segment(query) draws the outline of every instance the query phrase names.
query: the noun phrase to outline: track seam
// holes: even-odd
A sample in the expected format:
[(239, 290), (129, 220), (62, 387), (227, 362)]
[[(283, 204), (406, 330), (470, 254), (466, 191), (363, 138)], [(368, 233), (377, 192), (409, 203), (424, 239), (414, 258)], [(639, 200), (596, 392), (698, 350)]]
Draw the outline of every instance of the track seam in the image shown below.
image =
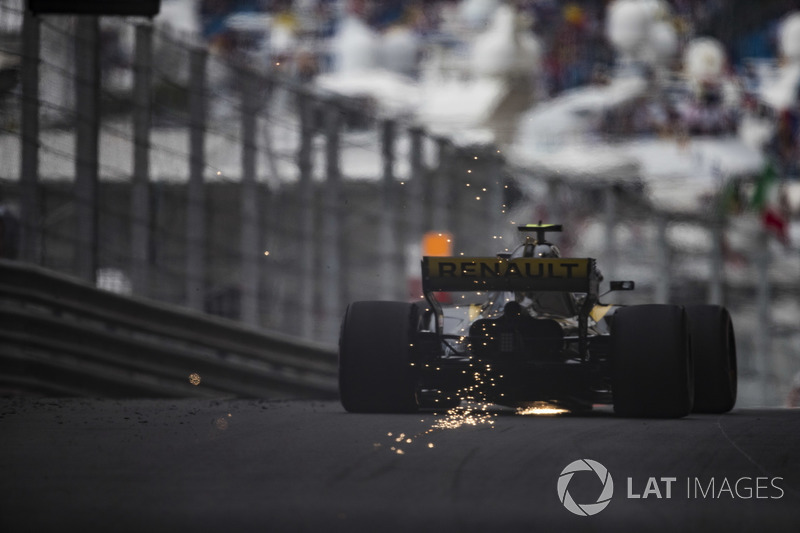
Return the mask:
[(477, 452), (479, 448), (472, 448), (467, 454), (460, 462), (456, 468), (452, 481), (451, 486), (451, 492), (454, 496), (457, 491), (460, 482), (460, 478), (464, 467), (469, 461)]
[[(771, 477), (770, 472), (755, 460), (732, 440), (722, 426), (721, 421), (722, 417), (718, 417), (716, 424), (724, 437), (735, 449), (751, 463), (757, 467), (760, 471), (768, 477)], [(796, 497), (800, 497), (800, 493), (794, 489), (785, 485), (784, 489), (792, 494)]]

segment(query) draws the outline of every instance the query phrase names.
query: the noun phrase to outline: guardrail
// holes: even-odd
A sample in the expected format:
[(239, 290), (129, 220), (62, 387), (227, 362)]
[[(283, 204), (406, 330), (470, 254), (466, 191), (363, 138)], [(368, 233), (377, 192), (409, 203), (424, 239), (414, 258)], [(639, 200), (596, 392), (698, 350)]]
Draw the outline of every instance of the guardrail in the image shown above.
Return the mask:
[(222, 396), (267, 397), (283, 396), (335, 397), (337, 393), (335, 348), (246, 327), (234, 322), (139, 298), (120, 295), (101, 290), (80, 281), (36, 266), (0, 260), (0, 389), (31, 391), (48, 394), (93, 396), (216, 397)]

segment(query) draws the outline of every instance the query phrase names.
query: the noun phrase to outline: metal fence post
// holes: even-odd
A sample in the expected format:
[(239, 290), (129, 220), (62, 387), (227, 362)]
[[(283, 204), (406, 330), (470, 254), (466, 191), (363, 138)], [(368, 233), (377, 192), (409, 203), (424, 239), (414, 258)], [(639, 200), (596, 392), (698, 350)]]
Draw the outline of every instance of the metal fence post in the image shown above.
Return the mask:
[(286, 279), (278, 280), (279, 268), (274, 256), (270, 257), (274, 251), (283, 252), (285, 242), (290, 246), (294, 238), (285, 239), (281, 226), (286, 217), (288, 210), (284, 204), (283, 198), (279, 193), (280, 176), (270, 128), (274, 122), (274, 109), (278, 87), (275, 78), (269, 75), (263, 75), (259, 78), (263, 84), (258, 94), (263, 106), (257, 124), (266, 164), (265, 172), (266, 178), (259, 195), (261, 205), (265, 205), (265, 214), (261, 221), (261, 241), (265, 246), (263, 256), (259, 255), (258, 273), (259, 277), (259, 286), (263, 292), (259, 294), (259, 299), (264, 297), (273, 304), (262, 307), (260, 311), (261, 324), (273, 330), (285, 329), (289, 325), (282, 320), (291, 320), (290, 313), (285, 312), (281, 302), (286, 289)]
[(76, 273), (84, 280), (94, 283), (97, 269), (98, 251), (98, 149), (100, 114), (99, 109), (99, 21), (97, 16), (78, 16), (75, 36), (76, 116), (76, 153), (75, 178), (76, 226), (77, 242), (75, 260)]
[(423, 130), (418, 127), (413, 127), (408, 130), (410, 138), (410, 172), (408, 184), (408, 197), (407, 212), (409, 221), (406, 234), (406, 245), (420, 242), (422, 235), (426, 229), (425, 220), (425, 208), (426, 200), (425, 181), (422, 157), (422, 150)]
[(258, 259), (260, 242), (259, 235), (258, 188), (256, 180), (257, 168), (256, 155), (256, 119), (257, 107), (256, 74), (245, 69), (241, 70), (241, 105), (242, 153), (241, 211), (240, 256), (241, 266), (240, 315), (242, 322), (257, 326), (259, 319), (258, 299), (259, 289)]
[(658, 275), (656, 281), (654, 303), (666, 304), (670, 301), (671, 279), (671, 255), (667, 236), (668, 220), (666, 216), (659, 213), (656, 217), (657, 230), (656, 251), (656, 255), (658, 266)]
[(404, 275), (403, 270), (396, 267), (403, 267), (402, 263), (398, 265), (397, 250), (399, 245), (396, 227), (398, 201), (396, 197), (396, 186), (394, 174), (396, 123), (389, 119), (381, 120), (382, 175), (381, 188), (381, 205), (379, 243), (381, 283), (381, 299), (392, 300), (396, 298), (398, 281)]
[[(504, 210), (503, 203), (503, 188), (504, 184), (503, 175), (504, 163), (503, 158), (495, 147), (491, 147), (487, 154), (488, 161), (485, 162), (488, 175), (486, 197), (487, 205), (485, 206), (487, 213), (488, 237), (494, 241), (502, 237), (502, 223)], [(503, 241), (495, 243), (499, 251)]]
[[(430, 231), (435, 228), (436, 222), (434, 213), (435, 207), (434, 203), (435, 199), (436, 182), (435, 178), (436, 172), (433, 172), (428, 169), (421, 169), (421, 173), (419, 177), (421, 181), (419, 188), (422, 194), (421, 200), (423, 210), (421, 219), (422, 225), (422, 233)], [(439, 156), (441, 159), (441, 148), (439, 145)], [(419, 156), (422, 160), (422, 155)]]
[(322, 305), (324, 313), (324, 321), (321, 333), (321, 340), (328, 342), (336, 342), (341, 311), (343, 279), (344, 272), (341, 265), (342, 237), (344, 226), (342, 222), (343, 211), (341, 205), (340, 134), (342, 122), (341, 111), (335, 102), (327, 102), (325, 106), (325, 144), (326, 178), (322, 203), (324, 214), (322, 251), (325, 268), (325, 280), (322, 284)]
[(151, 243), (151, 213), (149, 157), (152, 102), (151, 92), (152, 70), (152, 42), (153, 30), (151, 24), (140, 23), (136, 27), (135, 61), (134, 66), (134, 106), (133, 117), (134, 139), (133, 172), (131, 199), (131, 253), (132, 281), (134, 293), (146, 296), (149, 294), (150, 280), (149, 272)]
[(722, 305), (723, 301), (724, 267), (723, 249), (724, 229), (724, 222), (720, 206), (715, 206), (715, 210), (711, 224), (712, 247), (710, 259), (709, 287), (708, 302), (710, 304)]
[(611, 280), (616, 277), (617, 261), (616, 227), (617, 221), (617, 194), (613, 184), (608, 184), (604, 189), (604, 208), (605, 230), (605, 251), (606, 255), (605, 262), (605, 275), (606, 279)]
[[(393, 219), (392, 224), (395, 245), (391, 253), (394, 271), (392, 275), (392, 299), (399, 301), (407, 298), (408, 275), (406, 268), (408, 256), (407, 246), (409, 235), (409, 227), (407, 212), (409, 200), (409, 189), (406, 181), (399, 181), (393, 171), (392, 175), (393, 179), (392, 183), (394, 203), (392, 215)], [(393, 160), (396, 156), (396, 143), (392, 143)], [(398, 125), (395, 121), (394, 126), (396, 139)]]
[(404, 269), (407, 280), (402, 297), (416, 299), (420, 297), (418, 285), (419, 269), (418, 264), (422, 251), (422, 236), (430, 227), (430, 178), (423, 165), (423, 149), (424, 131), (418, 127), (411, 127), (408, 131), (410, 139), (410, 152), (409, 157), (410, 171), (406, 201), (406, 218), (407, 222), (402, 249), (405, 254)]
[[(462, 189), (462, 176), (458, 173), (463, 170), (463, 151), (450, 141), (448, 152), (447, 164), (442, 174), (439, 189), (442, 196), (442, 204), (445, 208), (445, 229), (454, 236), (454, 242), (459, 242), (463, 228), (461, 222), (463, 198)], [(471, 179), (470, 184), (476, 183)], [(472, 200), (478, 201), (473, 196)]]
[(20, 207), (21, 227), (20, 258), (24, 261), (40, 264), (41, 216), (38, 198), (39, 190), (39, 73), (40, 51), (40, 20), (26, 9), (24, 13), (23, 26), (21, 89), (22, 104), (21, 127)]
[(312, 157), (313, 141), (312, 115), (313, 109), (311, 97), (302, 91), (297, 94), (300, 125), (300, 142), (297, 154), (297, 161), (299, 173), (297, 217), (298, 221), (300, 245), (299, 250), (299, 259), (300, 269), (297, 289), (298, 293), (299, 317), (300, 329), (298, 333), (305, 338), (310, 338), (312, 333), (313, 305), (314, 294), (313, 273), (314, 254), (313, 239), (314, 214), (313, 207)]
[(430, 184), (431, 190), (431, 225), (430, 230), (447, 231), (452, 230), (448, 226), (448, 220), (447, 207), (448, 203), (447, 192), (447, 185), (452, 162), (451, 146), (447, 138), (438, 137), (436, 141), (438, 149), (438, 169)]
[(771, 315), (769, 271), (770, 256), (769, 245), (770, 237), (763, 228), (757, 239), (756, 255), (751, 259), (755, 262), (756, 278), (756, 309), (757, 317), (754, 337), (755, 367), (758, 373), (758, 378), (760, 382), (761, 398), (765, 405), (775, 400), (766, 396), (771, 389), (770, 384), (772, 377), (771, 329), (772, 325)]
[(189, 149), (189, 174), (187, 197), (186, 256), (186, 302), (188, 307), (200, 311), (204, 311), (206, 266), (205, 253), (205, 186), (204, 181), (205, 159), (204, 147), (207, 109), (206, 90), (207, 50), (200, 48), (193, 48), (190, 54), (189, 108), (190, 116)]

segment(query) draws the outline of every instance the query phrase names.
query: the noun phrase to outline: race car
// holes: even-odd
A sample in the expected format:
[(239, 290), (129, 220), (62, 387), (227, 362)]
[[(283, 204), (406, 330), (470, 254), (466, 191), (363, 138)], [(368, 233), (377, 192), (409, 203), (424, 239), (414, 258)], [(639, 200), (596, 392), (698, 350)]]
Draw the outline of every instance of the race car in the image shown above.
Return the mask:
[[(737, 395), (737, 368), (734, 330), (729, 312), (723, 306), (654, 304), (623, 306), (602, 304), (598, 289), (603, 278), (594, 258), (562, 258), (558, 247), (547, 240), (547, 233), (562, 231), (561, 225), (539, 223), (519, 226), (524, 241), (512, 252), (490, 257), (422, 257), (423, 300), (412, 302), (360, 301), (349, 304), (342, 323), (339, 345), (339, 383), (341, 404), (347, 411), (393, 413), (454, 407), (466, 400), (521, 407), (544, 403), (574, 412), (587, 411), (600, 404), (612, 404), (615, 414), (628, 417), (681, 418), (693, 412), (722, 413), (732, 410)], [(610, 281), (610, 291), (634, 290), (633, 281)]]

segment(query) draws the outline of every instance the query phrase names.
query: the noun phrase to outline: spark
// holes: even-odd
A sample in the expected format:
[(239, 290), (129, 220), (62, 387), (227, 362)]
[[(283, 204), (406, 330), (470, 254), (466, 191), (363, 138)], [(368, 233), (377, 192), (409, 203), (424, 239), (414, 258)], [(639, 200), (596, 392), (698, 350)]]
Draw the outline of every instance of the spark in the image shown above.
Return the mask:
[(516, 414), (523, 416), (549, 416), (569, 413), (569, 410), (561, 408), (555, 405), (544, 402), (536, 402), (532, 405), (527, 407), (521, 407), (517, 409)]
[[(485, 372), (491, 372), (491, 365), (480, 365), (476, 366), (470, 363), (470, 368), (474, 368), (473, 379), (473, 384), (455, 392), (455, 394), (443, 396), (447, 401), (458, 400), (458, 405), (447, 410), (443, 418), (438, 418), (425, 430), (414, 435), (408, 435), (400, 432), (396, 438), (394, 433), (388, 431), (387, 436), (393, 439), (395, 443), (411, 445), (419, 438), (437, 431), (458, 429), (464, 426), (475, 426), (484, 425), (494, 428), (496, 413), (490, 411), (491, 403), (485, 400), (485, 392), (488, 385), (497, 386), (493, 383), (494, 379), (487, 376)], [(398, 455), (405, 455), (404, 451), (396, 446), (391, 446), (390, 450)], [(425, 446), (429, 449), (435, 448), (433, 442), (428, 442)], [(440, 412), (434, 412), (432, 416), (439, 417)], [(439, 403), (438, 397), (434, 402)], [(429, 367), (429, 363), (424, 366)], [(436, 370), (441, 370), (437, 366)]]

